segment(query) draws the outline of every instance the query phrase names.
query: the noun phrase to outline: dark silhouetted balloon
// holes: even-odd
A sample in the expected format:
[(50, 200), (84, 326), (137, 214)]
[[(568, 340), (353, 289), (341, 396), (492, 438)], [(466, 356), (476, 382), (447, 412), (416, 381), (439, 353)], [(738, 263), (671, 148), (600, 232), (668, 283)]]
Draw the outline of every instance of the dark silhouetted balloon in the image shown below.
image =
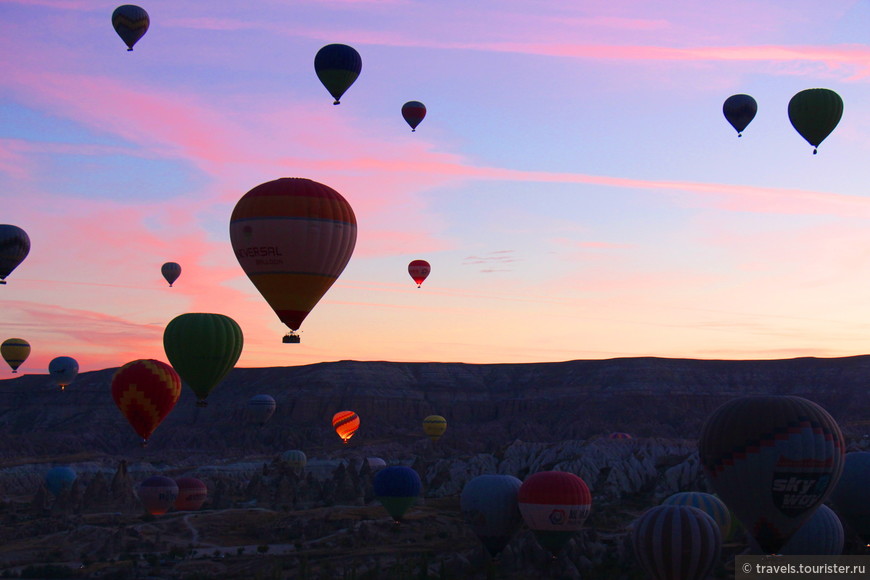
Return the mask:
[(30, 238), (24, 230), (17, 226), (6, 224), (0, 224), (0, 284), (6, 284), (5, 279), (27, 256), (30, 250)]
[(371, 471), (374, 472), (385, 467), (386, 467), (386, 462), (382, 458), (374, 457), (367, 457), (366, 460), (368, 466)]
[(28, 341), (20, 338), (11, 338), (4, 341), (0, 346), (0, 354), (11, 368), (13, 373), (17, 373), (17, 369), (28, 357), (31, 351), (31, 347)]
[(634, 522), (631, 535), (633, 548), (637, 560), (653, 580), (705, 580), (710, 574), (719, 556), (722, 544), (719, 526), (709, 515), (694, 507), (673, 505), (660, 505), (650, 509)]
[(70, 489), (77, 476), (76, 472), (71, 468), (67, 466), (58, 466), (50, 469), (45, 476), (45, 481), (46, 487), (54, 496), (58, 496), (64, 489)]
[(556, 471), (546, 471), (533, 474), (524, 480), (518, 494), (519, 509), (526, 524), (534, 533), (539, 545), (555, 556), (579, 529), (580, 530), (590, 511), (591, 505), (591, 495), (587, 486), (581, 478), (571, 473)]
[(423, 282), (428, 276), (431, 270), (430, 264), (424, 260), (414, 260), (408, 264), (408, 271), (415, 283), (417, 283), (419, 288)]
[(349, 440), (353, 436), (360, 426), (360, 419), (355, 412), (346, 410), (335, 413), (332, 420), (332, 424), (336, 432), (346, 445)]
[(870, 544), (870, 502), (868, 498), (870, 494), (870, 452), (852, 452), (845, 455), (843, 472), (830, 497), (831, 501), (839, 514), (846, 523), (866, 544)]
[(760, 395), (737, 398), (724, 404), (711, 414), (705, 424), (698, 443), (702, 468), (712, 488), (733, 512), (766, 554), (776, 553), (834, 489), (843, 467), (843, 438), (839, 426), (822, 407), (804, 398), (793, 396)]
[(335, 100), (334, 105), (340, 104), (340, 98), (360, 75), (362, 62), (359, 53), (351, 47), (343, 44), (331, 44), (321, 48), (315, 56), (314, 65), (317, 76), (321, 82)]
[(150, 22), (148, 13), (141, 7), (134, 5), (123, 5), (116, 8), (112, 15), (112, 23), (115, 30), (127, 46), (127, 51), (132, 51), (135, 44), (142, 38), (149, 28)]
[(418, 101), (408, 101), (402, 107), (401, 112), (404, 119), (412, 129), (413, 133), (416, 129), (416, 128), (425, 117), (427, 112), (424, 104)]
[(723, 104), (723, 113), (725, 117), (738, 133), (738, 137), (741, 137), (744, 130), (757, 114), (757, 104), (754, 98), (749, 95), (743, 94), (737, 94), (729, 97)]
[(288, 450), (281, 454), (280, 458), (282, 462), (289, 466), (292, 470), (298, 474), (302, 474), (307, 464), (307, 456), (302, 450)]
[(78, 363), (74, 358), (66, 356), (59, 356), (50, 361), (48, 369), (52, 379), (63, 391), (75, 378), (79, 371), (79, 367)]
[(178, 486), (174, 480), (170, 478), (162, 476), (151, 476), (143, 481), (139, 486), (137, 492), (140, 499), (147, 512), (153, 515), (162, 515), (169, 511), (175, 504), (179, 491)]
[(168, 262), (163, 264), (161, 268), (161, 272), (163, 276), (168, 283), (171, 288), (173, 283), (177, 280), (181, 273), (181, 266), (174, 262)]
[(175, 511), (195, 511), (200, 509), (208, 496), (208, 489), (205, 483), (197, 478), (189, 477), (183, 477), (175, 480), (178, 490), (174, 505)]
[(127, 363), (116, 371), (111, 382), (111, 393), (113, 400), (135, 431), (142, 439), (143, 447), (154, 431), (174, 407), (181, 393), (181, 379), (174, 369), (168, 364), (152, 359), (142, 359)]
[(247, 407), (249, 419), (253, 422), (261, 426), (265, 425), (273, 415), (277, 407), (275, 399), (269, 395), (265, 394), (260, 394), (252, 397), (248, 402)]
[(522, 520), (518, 505), (518, 493), (522, 483), (519, 479), (509, 475), (486, 474), (475, 477), (465, 484), (460, 497), (460, 506), (463, 517), (483, 544), (491, 557), (495, 558), (505, 547), (519, 527)]
[(814, 147), (813, 153), (817, 154), (817, 148), (821, 143), (837, 126), (842, 116), (844, 108), (842, 98), (834, 91), (822, 88), (815, 88), (802, 91), (793, 96), (788, 105), (788, 116), (795, 130)]
[(779, 552), (780, 555), (839, 555), (843, 553), (845, 539), (844, 528), (837, 514), (823, 503), (816, 510), (813, 514), (792, 536)]
[(716, 496), (708, 493), (691, 491), (692, 492), (682, 492), (671, 495), (662, 502), (662, 505), (683, 505), (698, 508), (714, 519), (720, 529), (720, 533), (723, 540), (728, 536), (731, 526), (731, 519), (730, 512), (725, 504)]
[(420, 478), (415, 470), (406, 466), (390, 466), (379, 470), (373, 479), (373, 491), (376, 498), (385, 508), (394, 521), (399, 522), (408, 509), (415, 503), (421, 492), (422, 486)]

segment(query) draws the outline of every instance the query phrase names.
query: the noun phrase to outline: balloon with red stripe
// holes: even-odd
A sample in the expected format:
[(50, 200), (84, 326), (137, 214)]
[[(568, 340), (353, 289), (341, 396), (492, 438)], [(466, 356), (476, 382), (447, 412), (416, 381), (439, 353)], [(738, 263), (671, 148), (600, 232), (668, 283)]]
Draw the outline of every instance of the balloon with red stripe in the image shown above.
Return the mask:
[(207, 498), (208, 494), (208, 489), (205, 483), (197, 478), (191, 477), (183, 477), (175, 480), (178, 490), (178, 494), (174, 504), (175, 511), (192, 511), (199, 510)]
[(582, 478), (571, 473), (558, 471), (537, 472), (529, 477), (522, 483), (518, 493), (518, 505), (524, 521), (534, 533), (539, 544), (555, 556), (561, 549), (582, 526), (591, 509), (591, 493)]
[(154, 431), (174, 407), (181, 393), (181, 379), (174, 369), (168, 364), (152, 359), (142, 359), (130, 362), (118, 369), (112, 378), (111, 391), (113, 400), (135, 431), (142, 439), (142, 444), (144, 447)]
[(348, 443), (360, 426), (360, 420), (358, 416), (355, 412), (346, 410), (335, 413), (332, 420), (332, 424), (336, 432), (342, 440), (344, 444)]

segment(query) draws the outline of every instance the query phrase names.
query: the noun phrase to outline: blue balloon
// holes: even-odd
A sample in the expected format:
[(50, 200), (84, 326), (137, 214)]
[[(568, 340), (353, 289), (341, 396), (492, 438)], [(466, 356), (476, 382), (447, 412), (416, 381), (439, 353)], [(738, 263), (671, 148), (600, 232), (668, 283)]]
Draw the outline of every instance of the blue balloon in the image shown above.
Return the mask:
[(46, 487), (53, 495), (57, 496), (65, 489), (69, 489), (77, 477), (76, 472), (69, 467), (63, 466), (59, 466), (51, 469), (46, 473), (45, 480)]
[(62, 390), (72, 382), (77, 375), (79, 370), (79, 366), (76, 360), (67, 356), (61, 356), (53, 359), (49, 364), (49, 373), (55, 382)]
[(846, 454), (843, 472), (830, 497), (835, 508), (846, 523), (865, 543), (870, 544), (870, 502), (868, 502), (868, 490), (870, 490), (870, 452), (852, 452)]
[(494, 558), (502, 551), (518, 528), (522, 520), (518, 505), (518, 492), (522, 482), (515, 477), (508, 475), (479, 475), (465, 484), (460, 497), (460, 507), (463, 516), (489, 553)]
[(684, 505), (697, 508), (706, 513), (714, 519), (719, 527), (723, 539), (727, 537), (731, 526), (731, 519), (729, 510), (721, 500), (714, 495), (708, 493), (691, 491), (677, 493), (669, 497), (662, 502), (663, 505)]
[(844, 544), (844, 531), (842, 523), (836, 513), (824, 504), (818, 507), (809, 520), (800, 527), (779, 552), (782, 555), (842, 555)]
[(703, 580), (707, 578), (719, 556), (721, 548), (721, 538), (719, 527), (711, 517), (699, 509), (690, 506), (670, 505), (660, 505), (650, 509), (634, 522), (631, 537), (636, 559), (654, 580)]
[(422, 489), (422, 484), (419, 476), (415, 470), (406, 466), (389, 466), (378, 471), (373, 480), (373, 487), (374, 495), (385, 508), (393, 519), (398, 522), (407, 510), (418, 498)]

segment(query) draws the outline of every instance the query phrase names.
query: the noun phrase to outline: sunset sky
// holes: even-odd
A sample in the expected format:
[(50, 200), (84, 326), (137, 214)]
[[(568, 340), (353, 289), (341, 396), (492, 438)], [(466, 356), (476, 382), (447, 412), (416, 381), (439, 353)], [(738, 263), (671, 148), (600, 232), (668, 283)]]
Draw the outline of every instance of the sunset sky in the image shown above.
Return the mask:
[[(31, 237), (31, 253), (0, 288), (0, 338), (25, 337), (34, 351), (19, 371), (44, 374), (52, 357), (76, 357), (83, 371), (117, 366), (138, 358), (166, 359), (161, 341), (165, 324), (183, 312), (214, 312), (232, 316), (243, 328), (246, 343), (238, 366), (286, 366), (337, 360), (536, 362), (633, 356), (747, 359), (856, 355), (870, 350), (870, 2), (805, 0), (699, 1), (279, 0), (237, 1), (147, 0), (152, 27), (130, 53), (110, 25), (115, 4), (87, 0), (0, 0), (0, 222), (21, 226)], [(229, 245), (229, 217), (237, 200), (255, 185), (284, 176), (312, 178), (339, 191), (353, 205), (360, 231), (349, 267), (301, 326), (302, 344), (281, 344), (285, 328), (243, 273)], [(796, 92), (816, 86), (836, 90), (846, 103), (842, 121), (815, 154), (790, 125), (786, 105)], [(336, 107), (313, 71), (314, 54), (331, 42), (352, 45), (362, 56), (362, 74)], [(757, 99), (759, 113), (740, 139), (722, 115), (722, 102), (738, 92)], [(403, 102), (424, 102), (429, 112), (414, 134), (399, 115)], [(433, 272), (419, 290), (407, 274), (407, 263), (427, 259)], [(172, 289), (161, 277), (160, 265), (178, 261), (184, 270)]]

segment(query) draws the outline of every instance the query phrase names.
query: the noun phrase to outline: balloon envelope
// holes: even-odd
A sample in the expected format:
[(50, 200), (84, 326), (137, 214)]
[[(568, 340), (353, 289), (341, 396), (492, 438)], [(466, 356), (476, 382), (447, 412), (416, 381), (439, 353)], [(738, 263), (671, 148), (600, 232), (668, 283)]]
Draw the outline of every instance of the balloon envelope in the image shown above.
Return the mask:
[(170, 478), (162, 476), (153, 476), (144, 480), (139, 486), (137, 492), (140, 499), (147, 512), (153, 515), (161, 515), (166, 513), (169, 509), (173, 507), (179, 492), (179, 488), (175, 481)]
[(369, 457), (365, 459), (369, 468), (373, 472), (386, 467), (386, 462), (382, 458), (374, 457)]
[(833, 131), (838, 124), (843, 114), (843, 102), (841, 97), (835, 92), (828, 89), (815, 88), (802, 91), (793, 96), (788, 105), (788, 116), (795, 130), (814, 147), (814, 153), (823, 140)]
[(723, 104), (723, 114), (727, 120), (734, 128), (738, 132), (738, 136), (742, 136), (742, 132), (754, 118), (757, 112), (757, 103), (754, 98), (749, 95), (743, 94), (737, 94), (729, 97)]
[(423, 429), (425, 434), (434, 442), (438, 441), (442, 435), (446, 432), (447, 426), (447, 421), (443, 416), (437, 415), (430, 415), (425, 418), (423, 422)]
[(556, 471), (546, 471), (533, 474), (524, 480), (518, 494), (519, 509), (526, 524), (534, 533), (540, 545), (554, 555), (558, 552), (574, 533), (581, 528), (590, 511), (591, 505), (591, 495), (587, 486), (581, 478), (571, 473)]
[(518, 493), (522, 483), (519, 479), (509, 475), (497, 475), (487, 474), (475, 477), (464, 485), (460, 498), (460, 506), (463, 517), (484, 545), (491, 557), (495, 557), (502, 551), (518, 528), (522, 520), (518, 505)]
[(26, 257), (30, 250), (30, 241), (29, 237), (25, 231), (19, 227), (7, 224), (0, 224), (0, 284), (5, 284), (5, 279)]
[(17, 368), (27, 359), (31, 351), (31, 346), (26, 340), (19, 338), (11, 338), (4, 341), (0, 346), (0, 354), (11, 368), (13, 373), (17, 373)]
[(711, 517), (718, 525), (720, 530), (720, 534), (723, 539), (727, 537), (731, 526), (731, 520), (730, 513), (724, 502), (714, 495), (708, 493), (691, 491), (693, 492), (682, 492), (671, 495), (662, 502), (662, 505), (678, 505), (694, 507), (702, 511)]
[(244, 195), (234, 208), (230, 222), (230, 236), (233, 249), (242, 268), (281, 321), (293, 331), (297, 330), (310, 312), (337, 279), (351, 258), (357, 237), (357, 225), (354, 212), (344, 197), (328, 186), (303, 178), (283, 178), (259, 185)]
[(65, 356), (61, 356), (53, 359), (49, 364), (48, 370), (52, 379), (62, 390), (72, 382), (78, 374), (79, 366), (76, 360), (71, 357)]
[(244, 341), (241, 329), (233, 319), (225, 315), (208, 313), (187, 313), (174, 318), (165, 328), (163, 339), (165, 352), (169, 361), (182, 379), (196, 393), (198, 406), (206, 406), (206, 399), (211, 391), (235, 365), (242, 351)]
[(400, 521), (406, 511), (417, 499), (421, 493), (422, 487), (420, 478), (416, 471), (406, 466), (390, 466), (379, 470), (373, 479), (373, 490), (375, 496), (395, 521)]
[(307, 464), (307, 456), (300, 450), (288, 450), (281, 454), (281, 461), (286, 464), (298, 474), (301, 474), (304, 470)]
[(843, 472), (831, 495), (831, 501), (837, 510), (839, 514), (848, 525), (866, 544), (870, 544), (870, 503), (867, 498), (870, 493), (870, 452), (852, 452), (845, 455)]
[(408, 271), (414, 282), (418, 284), (418, 288), (428, 276), (431, 270), (430, 264), (424, 260), (414, 260), (408, 264)]
[(142, 38), (149, 28), (150, 22), (149, 15), (143, 8), (133, 5), (123, 5), (116, 8), (112, 15), (112, 23), (115, 30), (127, 46), (129, 51), (133, 51), (133, 46)]
[(408, 101), (402, 107), (401, 112), (404, 119), (412, 129), (413, 132), (426, 115), (426, 108), (424, 104), (418, 101)]
[(142, 439), (144, 444), (176, 404), (181, 392), (181, 379), (174, 369), (166, 363), (151, 359), (142, 359), (127, 363), (116, 371), (111, 382), (111, 393), (113, 400), (135, 431)]
[(55, 496), (58, 496), (63, 490), (71, 488), (73, 483), (77, 477), (76, 473), (72, 468), (65, 466), (52, 467), (46, 474), (45, 479), (46, 488)]
[(192, 511), (199, 510), (207, 498), (208, 494), (208, 489), (205, 483), (196, 478), (190, 477), (183, 477), (175, 480), (178, 490), (174, 505), (175, 510), (180, 511)]
[(827, 506), (822, 504), (816, 510), (810, 518), (793, 534), (789, 540), (780, 550), (779, 555), (839, 555), (843, 553), (845, 539), (844, 528), (837, 514)]
[(827, 412), (817, 404), (797, 396), (762, 395), (742, 397), (729, 401), (713, 412), (706, 422), (698, 443), (701, 464), (708, 481), (717, 494), (733, 512), (766, 553), (776, 553), (832, 491), (842, 470), (844, 445), (840, 428)]
[(162, 275), (168, 283), (171, 288), (173, 283), (177, 280), (181, 273), (181, 266), (174, 262), (167, 262), (162, 265), (161, 270)]
[(261, 426), (265, 425), (274, 413), (277, 406), (275, 399), (269, 395), (265, 394), (262, 394), (253, 396), (247, 403), (248, 415), (251, 421)]
[(356, 432), (360, 425), (360, 420), (357, 414), (352, 411), (341, 411), (333, 415), (332, 424), (336, 432), (346, 445), (349, 440)]
[(636, 558), (653, 580), (705, 580), (709, 575), (719, 556), (721, 548), (721, 537), (719, 527), (710, 516), (698, 509), (690, 506), (660, 505), (650, 509), (635, 521), (631, 535), (633, 548)]
[(317, 76), (321, 82), (335, 100), (333, 104), (338, 105), (342, 96), (358, 77), (361, 71), (361, 58), (358, 52), (351, 47), (343, 44), (331, 44), (321, 48), (315, 56), (314, 65)]

